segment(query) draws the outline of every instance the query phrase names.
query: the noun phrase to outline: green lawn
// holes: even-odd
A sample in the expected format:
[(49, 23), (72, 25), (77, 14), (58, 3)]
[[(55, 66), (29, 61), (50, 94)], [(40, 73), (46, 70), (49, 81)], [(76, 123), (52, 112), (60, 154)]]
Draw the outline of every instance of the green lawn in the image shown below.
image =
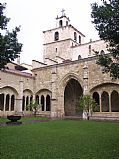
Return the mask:
[(29, 124), (25, 125), (17, 126), (0, 126), (0, 158), (3, 159), (119, 159), (119, 123), (105, 122), (83, 121), (63, 120), (58, 121), (53, 121)]

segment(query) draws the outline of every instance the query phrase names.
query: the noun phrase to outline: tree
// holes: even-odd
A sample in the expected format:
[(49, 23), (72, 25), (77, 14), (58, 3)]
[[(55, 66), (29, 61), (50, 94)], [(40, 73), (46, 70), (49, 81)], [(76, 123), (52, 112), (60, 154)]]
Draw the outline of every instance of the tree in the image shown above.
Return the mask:
[(80, 101), (77, 109), (80, 111), (81, 109), (86, 115), (87, 119), (89, 119), (89, 112), (92, 116), (92, 112), (98, 111), (99, 110), (99, 106), (93, 98), (89, 95), (83, 95), (85, 96), (81, 96), (79, 101)]
[(20, 43), (18, 43), (17, 34), (20, 30), (20, 27), (14, 27), (16, 28), (11, 31), (13, 32), (9, 32), (7, 29), (7, 25), (10, 20), (10, 19), (5, 16), (3, 12), (6, 7), (6, 6), (5, 2), (4, 4), (0, 3), (0, 71), (3, 68), (5, 68), (5, 65), (10, 62), (17, 58), (20, 53), (22, 48), (22, 44)]
[(109, 54), (105, 54), (99, 55), (99, 57), (97, 61), (97, 64), (102, 65), (104, 69), (103, 68), (104, 73), (105, 73), (109, 72), (111, 77), (114, 79), (119, 79), (119, 0), (100, 0), (102, 1), (102, 5), (98, 5), (97, 3), (93, 3), (92, 5), (92, 9), (91, 16), (93, 19), (93, 21), (92, 21), (95, 25), (95, 27), (98, 32), (101, 39), (108, 43), (107, 49), (109, 52)]
[(35, 117), (38, 111), (41, 107), (41, 105), (37, 103), (39, 102), (37, 101), (33, 100), (35, 101), (31, 101), (29, 105), (27, 105), (27, 109), (33, 112), (34, 114)]

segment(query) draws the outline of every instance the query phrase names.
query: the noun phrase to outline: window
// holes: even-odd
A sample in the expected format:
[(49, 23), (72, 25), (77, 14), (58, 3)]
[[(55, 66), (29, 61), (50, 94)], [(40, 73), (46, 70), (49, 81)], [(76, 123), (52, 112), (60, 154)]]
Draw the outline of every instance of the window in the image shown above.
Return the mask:
[(11, 97), (11, 111), (14, 111), (15, 97), (13, 94)]
[(41, 101), (42, 111), (44, 111), (44, 107), (45, 99), (43, 95), (41, 97)]
[(91, 54), (91, 45), (89, 45), (89, 54)]
[(63, 25), (63, 23), (61, 19), (59, 22), (59, 27), (62, 27)]
[(104, 50), (101, 50), (100, 53), (102, 55), (106, 54), (105, 53)]
[(47, 95), (46, 100), (46, 111), (50, 111), (51, 108), (49, 107), (51, 106), (50, 103), (50, 97), (51, 96)]
[(68, 21), (66, 21), (66, 26), (68, 26)]
[(81, 36), (79, 34), (79, 44), (81, 44)]
[(8, 111), (9, 111), (9, 102), (10, 98), (9, 94), (6, 95), (6, 99), (5, 110)]
[(57, 52), (57, 47), (55, 51)]
[(59, 33), (57, 32), (55, 32), (54, 39), (55, 41), (59, 40)]
[(77, 41), (77, 35), (75, 31), (74, 34), (74, 40)]
[(79, 55), (78, 58), (79, 61), (81, 59), (81, 55)]

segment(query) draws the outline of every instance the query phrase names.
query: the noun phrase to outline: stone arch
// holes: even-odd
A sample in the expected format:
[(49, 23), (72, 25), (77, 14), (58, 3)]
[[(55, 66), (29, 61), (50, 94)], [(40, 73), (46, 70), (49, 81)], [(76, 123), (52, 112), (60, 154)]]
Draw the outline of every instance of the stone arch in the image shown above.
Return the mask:
[(23, 92), (24, 95), (28, 95), (29, 96), (33, 95), (33, 92), (29, 89), (24, 89)]
[(63, 90), (62, 90), (64, 93), (64, 90), (68, 82), (70, 79), (74, 79), (79, 82), (82, 88), (83, 88), (83, 81), (79, 78), (78, 74), (73, 73), (69, 73), (65, 75), (61, 80), (59, 84), (60, 90), (62, 87)]
[(42, 107), (41, 110), (44, 111), (51, 111), (51, 100), (52, 92), (48, 89), (44, 89), (46, 88), (39, 90), (36, 94), (36, 96), (38, 96), (40, 101), (38, 102), (40, 103)]
[(14, 94), (18, 95), (18, 91), (14, 88), (10, 86), (7, 86), (0, 88), (0, 94), (3, 93), (10, 94), (8, 93), (13, 94)]
[(76, 79), (72, 78), (69, 78), (71, 79), (67, 82), (66, 83), (66, 84), (64, 92), (64, 111), (66, 116), (70, 116), (80, 114), (82, 114), (82, 111), (81, 113), (77, 112), (77, 108), (76, 110), (78, 104), (80, 104), (79, 100), (81, 95), (83, 94), (83, 90), (80, 84)]
[(109, 112), (109, 96), (108, 92), (104, 91), (103, 92), (101, 96), (102, 110), (102, 112)]
[(119, 93), (115, 90), (113, 90), (111, 94), (111, 103), (112, 109), (111, 107), (112, 111), (113, 112), (119, 112)]

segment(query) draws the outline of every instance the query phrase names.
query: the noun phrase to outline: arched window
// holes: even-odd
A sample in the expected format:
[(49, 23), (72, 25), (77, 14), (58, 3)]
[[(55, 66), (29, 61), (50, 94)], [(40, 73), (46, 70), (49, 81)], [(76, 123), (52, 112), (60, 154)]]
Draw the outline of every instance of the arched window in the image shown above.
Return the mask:
[(24, 111), (25, 107), (25, 96), (23, 96), (22, 101), (22, 111)]
[(9, 102), (10, 98), (9, 94), (6, 95), (6, 99), (5, 110), (8, 111), (9, 111), (9, 104), (10, 100)]
[[(93, 98), (98, 105), (100, 104), (99, 101), (99, 94), (96, 92), (93, 93)], [(100, 111), (98, 110), (93, 110), (96, 111)]]
[(36, 101), (39, 105), (39, 97), (40, 96), (36, 95)]
[(62, 27), (63, 25), (63, 21), (61, 19), (59, 22), (59, 27)]
[(111, 100), (112, 112), (119, 112), (119, 96), (118, 92), (114, 90), (111, 94)]
[(59, 33), (57, 32), (55, 32), (54, 37), (55, 42), (56, 41), (59, 40)]
[(26, 110), (28, 110), (29, 98), (27, 95), (26, 100)]
[(79, 55), (78, 58), (79, 61), (81, 59), (81, 55)]
[(77, 35), (75, 31), (74, 34), (74, 40), (77, 41)]
[(102, 110), (102, 112), (109, 112), (109, 97), (108, 93), (104, 91), (101, 96)]
[(30, 102), (31, 104), (33, 100), (33, 96), (31, 94), (30, 98)]
[(11, 111), (14, 111), (15, 97), (13, 94), (11, 97)]
[(100, 53), (102, 55), (106, 54), (105, 53), (104, 50), (101, 50)]
[(68, 26), (68, 21), (66, 21), (66, 26)]
[(41, 99), (41, 101), (42, 111), (44, 111), (44, 96), (42, 94)]
[(51, 105), (50, 100), (50, 96), (48, 95), (47, 94), (46, 101), (46, 111), (50, 111), (51, 107), (50, 109)]
[(91, 45), (89, 45), (89, 54), (91, 54)]
[(81, 44), (81, 36), (79, 34), (79, 44)]
[(3, 111), (4, 109), (4, 94), (0, 94), (0, 110)]

